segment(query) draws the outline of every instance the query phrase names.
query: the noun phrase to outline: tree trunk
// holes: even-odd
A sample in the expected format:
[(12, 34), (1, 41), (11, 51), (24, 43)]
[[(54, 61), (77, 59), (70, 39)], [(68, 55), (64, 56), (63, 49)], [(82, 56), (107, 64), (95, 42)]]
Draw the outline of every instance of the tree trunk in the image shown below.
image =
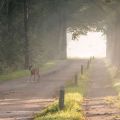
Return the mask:
[(66, 59), (67, 55), (66, 54), (66, 46), (67, 48), (66, 43), (67, 45), (66, 40), (66, 23), (65, 14), (63, 10), (60, 10), (60, 16), (59, 29), (59, 54), (61, 59)]
[(116, 43), (115, 50), (116, 50), (115, 53), (115, 62), (117, 66), (120, 64), (119, 59), (120, 61), (119, 49), (120, 51), (120, 40), (119, 36), (120, 32), (120, 25), (119, 21), (120, 19), (118, 14), (117, 19), (115, 25), (116, 23), (116, 41), (115, 45)]
[(28, 68), (30, 63), (28, 62), (30, 62), (29, 59), (29, 45), (28, 32), (28, 20), (29, 12), (28, 14), (29, 7), (28, 6), (29, 0), (24, 0), (24, 26), (25, 32), (24, 30), (25, 35), (24, 33), (25, 37), (25, 68), (27, 69)]

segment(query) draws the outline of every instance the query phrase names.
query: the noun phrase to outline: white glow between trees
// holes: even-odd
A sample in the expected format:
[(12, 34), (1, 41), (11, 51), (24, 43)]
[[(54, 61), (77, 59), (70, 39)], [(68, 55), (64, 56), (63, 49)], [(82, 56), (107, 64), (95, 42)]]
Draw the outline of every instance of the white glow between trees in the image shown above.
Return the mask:
[(102, 57), (106, 57), (106, 39), (105, 35), (102, 34), (104, 33), (98, 32), (88, 32), (88, 34), (86, 35), (81, 35), (78, 39), (80, 40), (74, 40), (73, 42), (72, 37), (73, 36), (69, 33), (67, 33), (67, 54), (68, 58), (86, 58), (91, 56), (100, 57), (100, 58)]

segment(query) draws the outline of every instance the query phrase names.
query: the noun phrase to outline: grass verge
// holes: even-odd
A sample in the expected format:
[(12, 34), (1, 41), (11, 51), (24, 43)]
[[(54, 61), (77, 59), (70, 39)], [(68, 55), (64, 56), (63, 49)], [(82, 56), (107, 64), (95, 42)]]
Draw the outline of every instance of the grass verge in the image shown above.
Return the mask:
[(105, 61), (106, 66), (108, 69), (108, 71), (110, 75), (112, 82), (113, 86), (120, 95), (120, 69), (113, 65), (108, 61)]
[[(11, 80), (12, 80), (24, 77), (26, 76), (26, 77), (30, 75), (30, 71), (28, 70), (17, 70), (17, 71), (6, 73), (0, 75), (0, 81)], [(48, 62), (44, 64), (40, 67), (40, 70), (44, 72), (55, 66), (57, 64), (59, 64), (59, 62), (53, 61), (49, 62)]]
[(118, 96), (114, 97), (114, 96), (107, 97), (106, 100), (108, 104), (113, 104), (117, 107), (120, 108), (120, 69), (113, 65), (107, 60), (105, 62), (107, 69), (108, 67), (108, 72), (110, 73), (111, 79), (113, 83), (113, 87), (115, 88), (118, 93)]
[(61, 110), (60, 112), (58, 105), (58, 101), (56, 101), (40, 113), (36, 115), (35, 116), (34, 120), (85, 120), (81, 105), (83, 101), (83, 97), (85, 93), (86, 89), (86, 85), (88, 77), (88, 74), (87, 73), (83, 74), (85, 75), (79, 76), (78, 84), (77, 86), (73, 84), (74, 82), (74, 80), (72, 80), (72, 82), (68, 84), (66, 88), (65, 89), (65, 106), (64, 110)]
[(109, 104), (114, 104), (114, 106), (120, 109), (120, 96), (114, 97), (115, 96), (111, 96), (106, 98), (106, 102)]
[(5, 74), (0, 75), (0, 81), (10, 80), (15, 79), (16, 79), (27, 76), (29, 75), (29, 71), (27, 70), (17, 70), (19, 71), (12, 72)]

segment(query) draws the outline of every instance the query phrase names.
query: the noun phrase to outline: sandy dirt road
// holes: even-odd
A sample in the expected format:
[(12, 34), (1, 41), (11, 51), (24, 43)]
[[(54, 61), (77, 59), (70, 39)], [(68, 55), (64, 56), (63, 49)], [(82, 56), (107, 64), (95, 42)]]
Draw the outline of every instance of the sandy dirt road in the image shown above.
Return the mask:
[(90, 76), (89, 85), (88, 85), (86, 98), (83, 105), (84, 107), (85, 112), (86, 116), (86, 120), (120, 120), (120, 118), (116, 117), (120, 115), (120, 109), (113, 107), (115, 106), (109, 105), (105, 102), (106, 97), (111, 96), (116, 96), (117, 94), (117, 93), (114, 88), (113, 90), (112, 84), (112, 80), (111, 82), (110, 76), (104, 63), (102, 60), (97, 60), (93, 61), (93, 64), (90, 70)]
[(59, 94), (56, 94), (60, 87), (66, 84), (66, 82), (72, 78), (76, 72), (79, 72), (81, 64), (85, 64), (86, 66), (87, 61), (85, 60), (69, 60), (67, 61), (61, 61), (61, 63), (59, 65), (47, 72), (42, 74), (40, 79), (38, 83), (37, 81), (31, 82), (30, 83), (29, 78), (25, 78), (17, 80), (7, 81), (0, 84), (0, 120), (27, 120), (31, 119), (33, 115), (45, 107), (49, 104), (54, 101), (55, 97)]

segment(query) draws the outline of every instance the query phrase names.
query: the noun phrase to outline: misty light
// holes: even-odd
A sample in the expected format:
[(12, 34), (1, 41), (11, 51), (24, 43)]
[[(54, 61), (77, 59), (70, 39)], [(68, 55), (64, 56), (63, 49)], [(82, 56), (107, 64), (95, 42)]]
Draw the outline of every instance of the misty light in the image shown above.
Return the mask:
[(72, 35), (71, 33), (67, 33), (67, 57), (70, 58), (87, 58), (91, 56), (94, 56), (100, 58), (106, 57), (106, 39), (105, 35), (102, 34), (104, 33), (98, 32), (88, 32), (88, 34), (86, 35), (80, 35), (82, 36), (78, 37), (78, 40), (72, 40)]

